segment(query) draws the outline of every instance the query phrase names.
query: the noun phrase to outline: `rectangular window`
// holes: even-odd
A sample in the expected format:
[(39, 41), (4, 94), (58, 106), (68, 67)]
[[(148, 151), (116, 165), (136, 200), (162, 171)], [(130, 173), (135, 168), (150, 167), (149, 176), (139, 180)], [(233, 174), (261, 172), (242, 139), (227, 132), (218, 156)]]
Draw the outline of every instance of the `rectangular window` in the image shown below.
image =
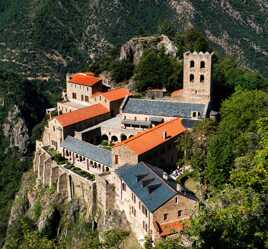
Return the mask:
[(166, 212), (163, 216), (163, 219), (166, 220), (168, 219), (168, 214)]
[(72, 98), (75, 99), (76, 99), (76, 93), (72, 93)]
[(178, 217), (181, 217), (182, 215), (182, 210), (179, 210), (178, 213)]
[(146, 223), (147, 222), (143, 221), (143, 228), (147, 233), (148, 228)]
[(89, 102), (89, 97), (87, 96), (85, 96), (85, 101), (88, 102)]
[(85, 96), (81, 95), (81, 101), (84, 101), (84, 97)]
[(57, 147), (57, 142), (52, 140), (52, 144), (56, 149)]
[(122, 183), (122, 190), (125, 191), (126, 191), (126, 184), (124, 183)]
[(136, 216), (136, 211), (134, 207), (131, 207), (131, 213), (135, 218)]
[(115, 155), (115, 164), (118, 164), (119, 162), (119, 155)]
[(146, 208), (142, 205), (142, 213), (147, 217), (148, 216), (148, 212)]
[(135, 204), (136, 202), (136, 197), (134, 193), (132, 193), (132, 200)]

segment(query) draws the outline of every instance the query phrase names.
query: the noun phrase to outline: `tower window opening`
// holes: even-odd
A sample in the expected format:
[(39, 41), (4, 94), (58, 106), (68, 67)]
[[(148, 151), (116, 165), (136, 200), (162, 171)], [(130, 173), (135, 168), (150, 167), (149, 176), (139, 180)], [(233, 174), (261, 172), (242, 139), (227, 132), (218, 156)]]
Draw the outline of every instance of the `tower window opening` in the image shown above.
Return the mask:
[(200, 66), (200, 68), (205, 68), (205, 62), (203, 61), (201, 61)]
[(200, 81), (202, 84), (205, 80), (205, 76), (204, 75), (200, 75)]
[(192, 61), (190, 61), (190, 67), (193, 68), (195, 67), (195, 63), (192, 59)]
[(190, 74), (190, 82), (193, 82), (194, 80), (194, 75), (192, 74)]

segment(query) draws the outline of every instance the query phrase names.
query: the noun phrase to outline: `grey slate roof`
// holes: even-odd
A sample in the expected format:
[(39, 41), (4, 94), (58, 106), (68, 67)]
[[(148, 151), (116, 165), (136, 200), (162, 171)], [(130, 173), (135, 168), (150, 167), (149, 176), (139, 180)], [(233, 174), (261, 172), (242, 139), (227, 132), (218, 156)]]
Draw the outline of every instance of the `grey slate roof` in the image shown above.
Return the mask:
[(207, 108), (207, 104), (185, 103), (178, 102), (163, 100), (154, 100), (142, 99), (128, 98), (123, 107), (123, 113), (142, 114), (156, 116), (178, 117), (187, 118), (191, 118), (191, 115), (192, 111), (196, 111), (200, 112), (202, 118), (206, 117)]
[(122, 123), (122, 124), (129, 125), (145, 126), (147, 126), (147, 127), (151, 126), (151, 122), (149, 121), (134, 120), (130, 120), (126, 119), (127, 120), (123, 120)]
[(92, 144), (82, 141), (70, 136), (68, 136), (63, 142), (60, 146), (69, 150), (85, 157), (91, 160), (98, 162), (107, 166), (112, 166), (112, 155), (111, 151), (102, 148)]
[(171, 187), (148, 165), (142, 162), (141, 162), (136, 165), (126, 165), (120, 168), (115, 171), (116, 173), (127, 185), (137, 196), (143, 203), (150, 212), (153, 212), (163, 205), (166, 202), (177, 194), (176, 190)]

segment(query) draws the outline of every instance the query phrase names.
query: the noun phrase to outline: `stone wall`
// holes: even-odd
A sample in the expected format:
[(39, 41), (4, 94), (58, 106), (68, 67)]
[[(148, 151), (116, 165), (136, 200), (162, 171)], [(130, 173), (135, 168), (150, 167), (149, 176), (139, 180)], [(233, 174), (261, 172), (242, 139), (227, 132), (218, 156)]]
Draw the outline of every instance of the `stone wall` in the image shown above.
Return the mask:
[(112, 152), (112, 159), (114, 167), (116, 168), (123, 165), (127, 163), (132, 164), (137, 164), (139, 161), (138, 155), (133, 151), (128, 148), (124, 145), (120, 145), (122, 146), (117, 146), (113, 147)]
[(89, 216), (91, 215), (95, 207), (96, 201), (95, 199), (96, 193), (93, 192), (96, 191), (96, 182), (87, 179), (61, 166), (56, 163), (42, 146), (42, 142), (38, 142), (35, 155), (33, 164), (35, 173), (37, 177), (37, 181), (46, 186), (51, 187), (55, 187), (58, 193), (63, 197), (69, 200), (77, 199), (85, 204), (87, 208)]
[[(149, 234), (151, 229), (148, 224), (151, 224), (150, 220), (152, 217), (152, 213), (151, 215), (149, 211), (147, 211), (147, 217), (142, 211), (141, 204), (142, 206), (142, 204), (137, 197), (133, 198), (133, 194), (135, 195), (130, 188), (126, 185), (125, 186), (125, 190), (123, 190), (122, 186), (123, 182), (121, 180), (118, 176), (115, 177), (116, 199), (116, 205), (117, 209), (124, 212), (128, 221), (130, 225), (131, 229), (141, 244), (143, 244), (145, 237)], [(147, 227), (147, 232), (145, 226), (145, 224)]]
[(211, 54), (207, 52), (206, 53), (200, 52), (201, 53), (193, 52), (195, 53), (187, 52), (184, 55), (184, 68), (183, 73), (184, 71), (183, 89), (184, 93), (194, 97), (203, 97), (210, 101), (211, 95), (211, 79), (212, 71), (211, 73), (212, 63), (212, 59), (213, 53)]

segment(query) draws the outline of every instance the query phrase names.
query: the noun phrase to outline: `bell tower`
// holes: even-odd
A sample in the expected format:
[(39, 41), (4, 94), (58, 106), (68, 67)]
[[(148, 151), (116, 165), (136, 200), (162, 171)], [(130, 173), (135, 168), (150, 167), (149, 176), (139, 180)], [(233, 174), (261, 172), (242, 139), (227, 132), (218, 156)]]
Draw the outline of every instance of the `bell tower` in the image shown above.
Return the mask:
[(212, 59), (213, 53), (205, 52), (207, 53), (199, 52), (200, 53), (194, 52), (192, 53), (188, 51), (184, 53), (184, 66), (183, 89), (184, 93), (188, 96), (202, 98), (210, 101), (211, 97), (211, 86), (212, 66)]

